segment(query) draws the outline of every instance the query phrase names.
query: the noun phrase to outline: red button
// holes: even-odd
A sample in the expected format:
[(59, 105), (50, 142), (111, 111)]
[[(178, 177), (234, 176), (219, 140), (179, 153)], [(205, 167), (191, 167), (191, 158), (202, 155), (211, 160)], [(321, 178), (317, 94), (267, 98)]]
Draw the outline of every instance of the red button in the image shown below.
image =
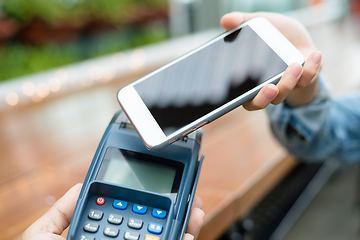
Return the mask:
[(105, 199), (101, 197), (99, 197), (98, 199), (97, 197), (96, 203), (99, 205), (103, 205), (105, 203)]

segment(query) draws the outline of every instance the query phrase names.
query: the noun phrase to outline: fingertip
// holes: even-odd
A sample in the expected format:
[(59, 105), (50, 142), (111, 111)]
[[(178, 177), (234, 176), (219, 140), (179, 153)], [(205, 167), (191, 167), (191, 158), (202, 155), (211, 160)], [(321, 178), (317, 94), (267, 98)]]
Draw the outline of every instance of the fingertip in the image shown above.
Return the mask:
[(203, 220), (205, 216), (205, 212), (200, 208), (195, 208), (192, 210), (196, 213), (193, 214), (198, 216), (198, 223), (200, 224), (198, 224), (201, 228), (203, 221)]
[(202, 220), (205, 216), (205, 212), (203, 211), (204, 210), (199, 208), (200, 212), (201, 210)]
[(239, 12), (232, 12), (227, 14), (226, 14), (221, 18), (220, 22), (222, 26), (225, 30), (230, 30), (240, 25), (244, 20), (243, 14)]
[(320, 51), (315, 51), (309, 56), (308, 60), (312, 62), (313, 64), (318, 65), (320, 64), (322, 59), (322, 55)]
[(303, 88), (307, 86), (311, 83), (312, 83), (314, 79), (316, 79), (317, 76), (321, 70), (322, 66), (322, 56), (321, 52), (317, 51), (313, 51), (309, 56), (305, 62), (304, 66), (303, 67), (303, 72), (300, 79), (297, 84), (296, 86), (299, 88)]
[(205, 213), (202, 209), (198, 208), (192, 208), (191, 211), (191, 213), (187, 228), (187, 232), (191, 234), (196, 237), (199, 233), (204, 221)]
[(273, 84), (269, 84), (265, 86), (263, 91), (262, 92), (262, 97), (266, 99), (265, 100), (269, 101), (269, 103), (274, 100), (277, 95), (279, 91), (277, 87)]
[(243, 106), (246, 110), (251, 111), (257, 110), (264, 109), (277, 97), (279, 93), (279, 89), (276, 85), (272, 84), (267, 84), (269, 85), (264, 86), (260, 91), (255, 97), (255, 98), (250, 101), (246, 102)]
[(78, 183), (76, 184), (71, 188), (78, 192), (80, 192), (81, 189), (83, 185), (82, 183)]
[[(67, 199), (72, 199), (77, 198), (80, 193), (81, 189), (83, 185), (82, 183), (78, 183), (76, 184), (67, 191), (62, 198)], [(61, 199), (60, 197), (59, 201)]]
[(195, 237), (192, 235), (188, 233), (185, 233), (183, 239), (184, 240), (194, 240)]
[(299, 79), (301, 77), (303, 70), (302, 66), (298, 63), (292, 63), (294, 64), (290, 65), (290, 69), (289, 72), (291, 76), (295, 79)]

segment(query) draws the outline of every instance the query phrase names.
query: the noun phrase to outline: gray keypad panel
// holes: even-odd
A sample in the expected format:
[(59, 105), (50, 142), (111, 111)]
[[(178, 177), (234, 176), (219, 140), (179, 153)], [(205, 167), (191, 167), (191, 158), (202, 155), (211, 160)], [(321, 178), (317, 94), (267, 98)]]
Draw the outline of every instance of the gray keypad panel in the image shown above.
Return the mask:
[[(114, 239), (127, 240), (144, 240), (146, 235), (150, 235), (163, 239), (163, 231), (158, 234), (149, 232), (148, 229), (149, 224), (154, 222), (161, 225), (165, 228), (168, 219), (167, 215), (164, 219), (160, 219), (155, 216), (153, 212), (158, 213), (162, 211), (167, 212), (167, 208), (160, 211), (150, 206), (146, 206), (147, 210), (145, 214), (139, 214), (133, 211), (134, 202), (127, 202), (128, 204), (127, 208), (123, 210), (120, 210), (113, 207), (114, 200), (123, 200), (121, 199), (116, 199), (99, 196), (94, 196), (89, 199), (84, 211), (80, 224), (83, 231), (78, 233), (76, 240), (98, 240), (114, 238)], [(95, 200), (99, 197), (103, 197), (106, 202), (102, 205), (97, 205)]]

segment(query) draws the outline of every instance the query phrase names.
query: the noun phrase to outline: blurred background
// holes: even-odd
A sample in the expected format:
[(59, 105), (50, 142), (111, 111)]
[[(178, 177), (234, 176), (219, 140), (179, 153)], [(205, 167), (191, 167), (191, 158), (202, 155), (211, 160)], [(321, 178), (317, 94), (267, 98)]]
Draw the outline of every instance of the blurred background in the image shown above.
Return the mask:
[[(342, 94), (360, 85), (360, 0), (125, 0), (0, 0), (0, 200), (0, 239), (18, 239), (21, 233), (74, 184), (83, 181), (97, 145), (112, 116), (119, 108), (116, 98), (117, 91), (123, 86), (209, 40), (222, 32), (219, 21), (223, 14), (233, 11), (269, 11), (282, 13), (298, 19), (306, 26), (323, 56), (324, 66), (323, 71), (333, 88), (334, 95)], [(358, 166), (345, 166), (331, 160), (324, 160), (325, 164), (304, 165), (290, 159), (285, 150), (275, 142), (268, 129), (265, 113), (249, 113), (241, 109), (204, 128), (205, 134), (202, 150), (207, 155), (199, 184), (198, 193), (205, 201), (204, 209), (206, 213), (205, 225), (199, 239), (325, 239), (358, 239), (359, 224), (358, 207)], [(234, 172), (234, 176), (225, 171), (225, 178), (243, 176), (237, 181), (225, 181), (223, 176), (214, 170), (220, 166), (216, 154), (225, 152), (230, 155), (222, 155)], [(236, 200), (242, 201), (250, 193), (257, 197), (243, 209), (236, 204)], [(239, 131), (238, 141), (232, 145), (223, 143), (232, 131)], [(249, 139), (250, 134), (257, 145), (239, 149), (242, 139)], [(262, 180), (272, 177), (271, 185), (263, 185)], [(265, 130), (268, 149), (263, 147)]]

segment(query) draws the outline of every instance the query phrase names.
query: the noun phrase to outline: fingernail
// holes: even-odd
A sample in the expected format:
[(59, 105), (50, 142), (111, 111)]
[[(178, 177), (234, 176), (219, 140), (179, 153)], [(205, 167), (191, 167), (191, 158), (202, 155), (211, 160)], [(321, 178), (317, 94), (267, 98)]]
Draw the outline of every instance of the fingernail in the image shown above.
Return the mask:
[(277, 87), (273, 85), (268, 85), (264, 91), (262, 95), (262, 96), (268, 100), (272, 101), (276, 96), (278, 92)]
[(205, 216), (205, 212), (201, 209), (200, 209), (202, 211), (203, 217), (202, 215), (203, 219)]
[(317, 51), (318, 52), (315, 52), (312, 56), (310, 60), (315, 64), (319, 64), (321, 60), (322, 57), (321, 53)]
[(194, 236), (189, 233), (185, 233), (183, 239), (184, 240), (193, 240), (196, 238)]
[(302, 71), (302, 67), (300, 66), (296, 66), (292, 67), (292, 68), (290, 72), (291, 75), (296, 79), (299, 77)]

